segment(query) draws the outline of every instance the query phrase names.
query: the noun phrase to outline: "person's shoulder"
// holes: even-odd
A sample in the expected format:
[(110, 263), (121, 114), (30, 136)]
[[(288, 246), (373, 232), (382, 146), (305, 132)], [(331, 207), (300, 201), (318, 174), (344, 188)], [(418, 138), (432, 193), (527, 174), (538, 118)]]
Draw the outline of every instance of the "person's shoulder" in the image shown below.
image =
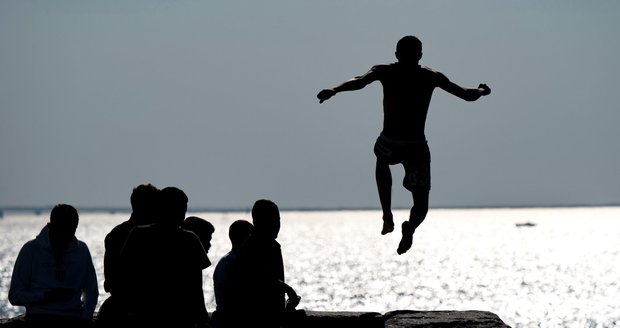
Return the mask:
[(180, 237), (186, 240), (190, 240), (192, 241), (196, 240), (199, 242), (200, 242), (200, 238), (199, 237), (195, 232), (183, 229), (178, 229), (177, 233), (178, 233)]
[(423, 72), (430, 74), (441, 74), (440, 72), (434, 69), (427, 66), (420, 65), (420, 70)]
[(76, 249), (80, 251), (83, 251), (90, 252), (89, 249), (88, 244), (85, 242), (79, 239), (76, 239)]
[(232, 251), (230, 251), (224, 255), (222, 257), (218, 262), (219, 263), (217, 264), (222, 263), (222, 265), (226, 265), (226, 264), (231, 262), (235, 260), (237, 256), (237, 252), (230, 250)]
[(104, 241), (105, 243), (114, 242), (119, 238), (123, 238), (124, 239), (129, 232), (133, 226), (131, 225), (129, 221), (125, 221), (121, 223), (112, 228), (108, 234), (105, 237)]
[(403, 69), (403, 65), (397, 62), (393, 62), (386, 64), (379, 64), (372, 67), (371, 72), (374, 73), (378, 80), (382, 80), (386, 78), (390, 78), (402, 75)]
[(134, 226), (129, 228), (125, 235), (124, 239), (123, 244), (125, 244), (130, 240), (136, 243), (144, 243), (154, 238), (159, 238), (157, 229), (152, 225)]
[(382, 64), (377, 64), (371, 67), (374, 69), (384, 69), (392, 67), (397, 63), (380, 63)]
[(231, 251), (222, 256), (217, 263), (215, 267), (215, 271), (227, 270), (225, 269), (230, 266), (232, 262), (234, 262), (236, 255), (235, 253)]
[(425, 74), (437, 80), (446, 80), (447, 78), (444, 74), (439, 71), (426, 66), (420, 66), (420, 70)]
[(149, 224), (145, 225), (133, 225), (126, 227), (129, 229), (130, 233), (142, 233), (146, 232), (153, 231), (153, 232), (158, 231), (158, 227), (154, 224)]
[(38, 241), (35, 239), (31, 239), (23, 244), (21, 249), (23, 250), (21, 251), (29, 251), (34, 249), (40, 247), (39, 241)]
[(395, 63), (392, 63), (388, 64), (379, 64), (372, 66), (370, 71), (372, 72), (376, 72), (381, 73), (386, 72), (394, 68)]
[(195, 252), (205, 253), (204, 248), (197, 234), (191, 231), (186, 230), (182, 229), (178, 229), (176, 235), (177, 241), (181, 243), (187, 249), (191, 249)]

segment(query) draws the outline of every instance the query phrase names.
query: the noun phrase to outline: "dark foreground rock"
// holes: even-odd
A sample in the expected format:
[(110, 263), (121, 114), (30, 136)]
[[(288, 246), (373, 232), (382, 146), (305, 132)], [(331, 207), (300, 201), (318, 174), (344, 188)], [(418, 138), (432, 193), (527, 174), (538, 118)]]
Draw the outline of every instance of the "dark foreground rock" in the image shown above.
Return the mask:
[[(373, 312), (338, 312), (304, 311), (299, 312), (295, 325), (289, 328), (308, 328), (313, 327), (330, 328), (433, 328), (510, 328), (496, 314), (485, 311), (423, 311), (402, 310), (388, 312), (384, 314)], [(7, 328), (11, 327), (15, 328), (24, 326), (23, 316), (6, 319), (0, 319), (0, 327)]]
[(384, 315), (385, 322), (384, 327), (397, 328), (403, 327), (412, 328), (433, 328), (456, 327), (466, 327), (489, 328), (503, 327), (510, 328), (496, 314), (484, 311), (394, 311), (389, 312)]

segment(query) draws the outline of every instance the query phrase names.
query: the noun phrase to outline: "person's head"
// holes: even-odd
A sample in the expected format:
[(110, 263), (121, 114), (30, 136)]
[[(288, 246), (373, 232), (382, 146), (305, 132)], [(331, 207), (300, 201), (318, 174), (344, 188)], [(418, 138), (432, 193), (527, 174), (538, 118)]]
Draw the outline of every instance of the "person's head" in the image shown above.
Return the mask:
[(142, 184), (135, 187), (132, 191), (130, 199), (133, 214), (135, 214), (142, 219), (149, 220), (153, 220), (150, 222), (143, 222), (146, 223), (153, 223), (157, 212), (157, 208), (159, 192), (160, 190), (152, 184)]
[(184, 229), (192, 232), (196, 234), (199, 238), (206, 252), (208, 252), (211, 247), (212, 236), (215, 230), (214, 226), (208, 221), (199, 217), (191, 216), (186, 218), (183, 222), (181, 226)]
[(188, 198), (182, 190), (176, 187), (165, 187), (160, 192), (160, 214), (158, 218), (158, 223), (170, 226), (180, 227), (185, 218), (185, 214), (187, 210)]
[(399, 62), (408, 63), (418, 63), (422, 56), (422, 43), (418, 38), (414, 36), (409, 35), (403, 37), (397, 42), (395, 55)]
[(280, 215), (279, 210), (276, 204), (270, 200), (264, 199), (259, 199), (254, 203), (251, 214), (252, 216), (255, 234), (265, 237), (274, 239), (277, 238), (280, 228)]
[(229, 230), (229, 236), (232, 246), (232, 250), (238, 250), (248, 237), (253, 233), (254, 227), (249, 221), (243, 220), (236, 220), (230, 225)]
[(70, 244), (74, 237), (78, 226), (79, 220), (78, 212), (73, 206), (66, 204), (57, 204), (52, 209), (48, 226), (49, 228), (49, 236), (52, 247), (56, 249), (64, 249)]

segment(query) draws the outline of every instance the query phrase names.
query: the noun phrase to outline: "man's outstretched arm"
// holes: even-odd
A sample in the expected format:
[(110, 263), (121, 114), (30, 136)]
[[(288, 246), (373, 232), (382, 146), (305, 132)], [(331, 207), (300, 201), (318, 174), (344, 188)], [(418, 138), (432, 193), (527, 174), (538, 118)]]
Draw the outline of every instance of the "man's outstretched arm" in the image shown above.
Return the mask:
[(376, 80), (376, 78), (373, 69), (364, 75), (353, 78), (345, 82), (334, 88), (330, 89), (324, 89), (319, 92), (317, 96), (321, 103), (328, 99), (332, 97), (336, 94), (343, 91), (350, 91), (359, 90)]
[(443, 81), (439, 85), (439, 87), (451, 94), (456, 96), (467, 101), (474, 101), (478, 99), (482, 96), (489, 95), (491, 91), (489, 87), (485, 84), (479, 84), (478, 88), (464, 88), (452, 82), (444, 77)]

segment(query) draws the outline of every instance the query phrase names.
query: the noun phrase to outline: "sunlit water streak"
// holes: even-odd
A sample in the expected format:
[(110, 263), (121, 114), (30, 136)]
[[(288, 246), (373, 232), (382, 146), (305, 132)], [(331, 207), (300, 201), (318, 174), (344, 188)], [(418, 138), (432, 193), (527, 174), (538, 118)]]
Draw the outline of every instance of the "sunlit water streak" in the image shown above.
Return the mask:
[[(484, 310), (494, 312), (511, 327), (620, 327), (620, 207), (599, 207), (593, 208), (459, 209), (431, 209), (427, 218), (415, 234), (413, 249), (403, 255), (396, 255), (396, 249), (400, 236), (399, 230), (386, 236), (380, 236), (381, 223), (379, 211), (350, 211), (282, 212), (282, 229), (278, 239), (283, 248), (287, 281), (302, 297), (300, 308), (319, 311), (369, 311), (384, 312), (400, 309), (431, 310)], [(47, 216), (6, 213), (0, 224), (0, 317), (4, 318), (23, 313), (23, 308), (11, 306), (7, 299), (8, 288), (15, 258), (23, 243), (33, 238), (47, 221)], [(77, 235), (89, 245), (96, 266), (100, 287), (100, 304), (108, 296), (103, 290), (103, 239), (112, 227), (126, 219), (128, 214), (82, 213)], [(211, 221), (216, 228), (209, 256), (214, 263), (229, 250), (228, 225), (236, 219), (250, 219), (249, 212), (233, 213), (192, 213)], [(213, 265), (204, 271), (204, 290), (209, 312), (215, 308), (212, 287)], [(407, 216), (407, 211), (395, 211), (398, 223)], [(518, 228), (515, 223), (532, 222), (537, 226)]]

